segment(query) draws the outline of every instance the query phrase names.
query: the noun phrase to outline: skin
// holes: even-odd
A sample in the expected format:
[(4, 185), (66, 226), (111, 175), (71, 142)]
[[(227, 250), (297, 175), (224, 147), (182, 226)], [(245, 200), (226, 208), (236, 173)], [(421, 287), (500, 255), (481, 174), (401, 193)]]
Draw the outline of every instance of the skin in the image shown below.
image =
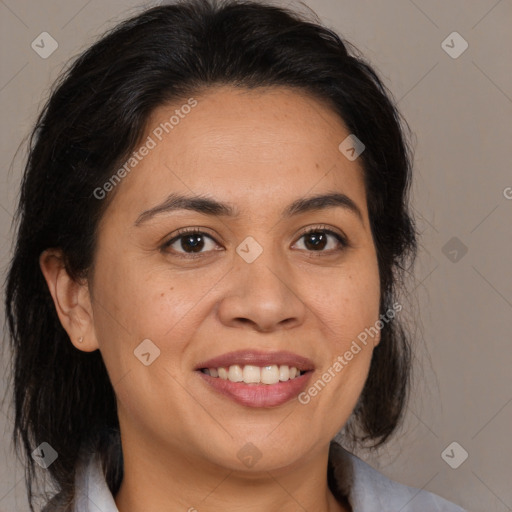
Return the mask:
[[(184, 510), (213, 511), (349, 511), (348, 502), (337, 502), (327, 486), (326, 473), (329, 442), (348, 420), (367, 378), (373, 347), (380, 341), (377, 335), (305, 406), (295, 398), (280, 406), (264, 408), (245, 407), (211, 390), (193, 370), (198, 362), (238, 349), (288, 350), (312, 359), (316, 368), (309, 383), (314, 383), (350, 346), (359, 333), (379, 320), (379, 279), (377, 259), (369, 222), (362, 170), (359, 159), (350, 162), (337, 147), (350, 134), (341, 119), (326, 104), (304, 93), (283, 88), (242, 90), (221, 85), (196, 95), (197, 105), (117, 186), (114, 198), (100, 224), (94, 270), (87, 282), (74, 282), (67, 275), (58, 250), (46, 250), (39, 259), (61, 321), (75, 347), (84, 351), (100, 350), (116, 393), (126, 474), (115, 500), (120, 512)], [(162, 213), (136, 226), (137, 217), (174, 193), (203, 194), (239, 208), (240, 218), (216, 217), (186, 210)], [(361, 210), (362, 218), (339, 206), (280, 220), (280, 212), (295, 199), (334, 191), (347, 194)], [(197, 259), (185, 259), (190, 246), (177, 241), (167, 250), (160, 247), (184, 228), (200, 227), (208, 236)], [(326, 246), (315, 249), (301, 229), (319, 226), (345, 235), (351, 245), (345, 248), (330, 234)], [(150, 339), (160, 350), (160, 355), (149, 367), (142, 364), (132, 353), (143, 339)], [(248, 264), (235, 250), (248, 235), (254, 238), (264, 250), (254, 262)], [(157, 108), (148, 121), (146, 137), (186, 101)], [(249, 469), (238, 459), (237, 452), (249, 442), (256, 446), (262, 457)]]

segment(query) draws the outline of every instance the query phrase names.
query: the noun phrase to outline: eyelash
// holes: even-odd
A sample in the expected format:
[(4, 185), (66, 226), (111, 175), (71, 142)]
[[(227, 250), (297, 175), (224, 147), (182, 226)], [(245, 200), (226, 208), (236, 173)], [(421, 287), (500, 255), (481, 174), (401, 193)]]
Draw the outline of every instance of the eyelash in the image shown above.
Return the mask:
[[(303, 237), (313, 233), (321, 233), (333, 236), (340, 244), (342, 248), (326, 251), (306, 251), (312, 253), (319, 253), (318, 256), (323, 254), (332, 255), (333, 253), (342, 251), (350, 246), (348, 240), (342, 235), (323, 226), (319, 226), (315, 227), (311, 227), (302, 232), (298, 240), (299, 240)], [(217, 242), (212, 236), (198, 228), (183, 228), (178, 230), (178, 234), (161, 246), (162, 252), (167, 252), (167, 249), (177, 241), (184, 237), (184, 236), (193, 234), (204, 235), (217, 243)], [(190, 259), (194, 259), (202, 256), (206, 252), (195, 253), (195, 254), (183, 252), (175, 252), (181, 257)]]

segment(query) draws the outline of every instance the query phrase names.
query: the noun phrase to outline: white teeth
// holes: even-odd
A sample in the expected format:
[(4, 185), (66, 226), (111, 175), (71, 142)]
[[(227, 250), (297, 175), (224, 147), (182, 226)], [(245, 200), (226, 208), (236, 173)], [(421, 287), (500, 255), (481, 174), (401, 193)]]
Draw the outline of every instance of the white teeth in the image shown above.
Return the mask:
[(272, 365), (270, 366), (266, 366), (262, 368), (261, 373), (261, 382), (265, 384), (274, 384), (279, 382), (279, 367), (276, 365)]
[(233, 365), (229, 367), (228, 375), (228, 379), (233, 382), (241, 382), (245, 379), (243, 379), (243, 375), (242, 368), (238, 365)]
[(281, 381), (285, 381), (289, 380), (290, 376), (289, 373), (289, 367), (286, 365), (281, 365), (279, 368), (279, 380)]
[(232, 365), (228, 367), (210, 368), (202, 370), (205, 374), (234, 382), (243, 382), (247, 384), (257, 384), (259, 383), (271, 385), (280, 382), (284, 382), (300, 376), (302, 373), (295, 367), (290, 367), (287, 365), (270, 365), (263, 367), (252, 365)]
[(259, 383), (261, 380), (261, 371), (259, 367), (257, 366), (249, 365), (245, 365), (243, 369), (243, 381), (246, 383)]

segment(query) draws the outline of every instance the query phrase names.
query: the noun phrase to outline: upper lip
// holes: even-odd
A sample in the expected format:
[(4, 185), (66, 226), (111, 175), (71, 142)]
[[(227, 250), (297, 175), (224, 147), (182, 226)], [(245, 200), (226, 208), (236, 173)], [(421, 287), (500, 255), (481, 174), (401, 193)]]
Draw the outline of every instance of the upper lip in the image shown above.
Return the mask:
[(291, 367), (295, 367), (301, 371), (314, 370), (314, 364), (310, 359), (288, 351), (277, 351), (273, 352), (252, 350), (240, 350), (220, 355), (208, 360), (202, 362), (195, 366), (195, 370), (206, 368), (211, 368), (228, 367), (235, 364), (244, 365), (266, 366), (271, 365), (287, 365)]

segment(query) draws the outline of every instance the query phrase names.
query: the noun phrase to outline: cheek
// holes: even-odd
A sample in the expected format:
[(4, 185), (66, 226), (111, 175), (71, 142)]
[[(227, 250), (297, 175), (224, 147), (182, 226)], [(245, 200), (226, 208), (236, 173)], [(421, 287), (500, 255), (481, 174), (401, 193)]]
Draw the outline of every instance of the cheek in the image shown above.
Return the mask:
[[(343, 267), (330, 274), (324, 281), (324, 286), (319, 287), (318, 283), (310, 288), (315, 290), (313, 296), (314, 306), (321, 321), (321, 326), (325, 339), (331, 340), (335, 351), (342, 354), (358, 336), (365, 332), (379, 320), (380, 284), (377, 264), (375, 258), (367, 257), (355, 262), (350, 266)], [(373, 345), (372, 340), (368, 339), (369, 344)]]
[(366, 255), (361, 254), (331, 274), (328, 279), (323, 280), (323, 288), (316, 284), (314, 298), (315, 302), (312, 306), (316, 312), (319, 322), (319, 329), (322, 333), (324, 358), (322, 368), (309, 392), (318, 397), (318, 403), (312, 407), (323, 407), (328, 410), (336, 411), (332, 418), (333, 428), (338, 428), (338, 423), (346, 421), (360, 395), (367, 377), (374, 346), (379, 339), (379, 330), (374, 328), (379, 319), (380, 285), (377, 261), (372, 252), (368, 251)]
[(126, 370), (136, 363), (133, 352), (143, 340), (148, 339), (154, 343), (164, 357), (177, 366), (180, 359), (172, 356), (182, 351), (199, 327), (207, 296), (223, 275), (222, 271), (193, 273), (187, 272), (171, 272), (165, 264), (148, 264), (147, 259), (128, 255), (120, 251), (113, 257), (100, 259), (95, 275), (94, 320), (98, 341), (103, 355), (115, 367), (123, 366), (118, 371)]

